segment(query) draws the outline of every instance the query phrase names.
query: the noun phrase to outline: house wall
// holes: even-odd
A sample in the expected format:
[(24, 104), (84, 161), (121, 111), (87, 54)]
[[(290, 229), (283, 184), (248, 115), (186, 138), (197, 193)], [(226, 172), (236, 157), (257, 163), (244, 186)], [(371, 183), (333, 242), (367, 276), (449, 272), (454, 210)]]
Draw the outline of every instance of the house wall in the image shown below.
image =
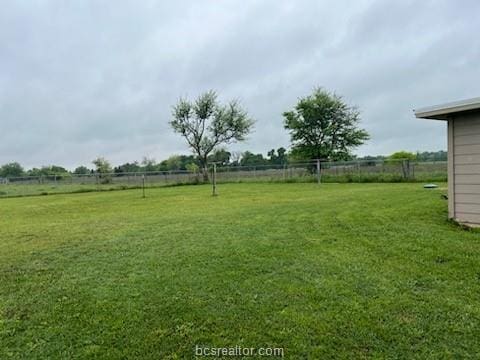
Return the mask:
[(456, 115), (454, 119), (450, 120), (448, 125), (449, 129), (448, 133), (449, 161), (449, 216), (461, 222), (476, 224), (480, 225), (480, 112), (461, 115)]

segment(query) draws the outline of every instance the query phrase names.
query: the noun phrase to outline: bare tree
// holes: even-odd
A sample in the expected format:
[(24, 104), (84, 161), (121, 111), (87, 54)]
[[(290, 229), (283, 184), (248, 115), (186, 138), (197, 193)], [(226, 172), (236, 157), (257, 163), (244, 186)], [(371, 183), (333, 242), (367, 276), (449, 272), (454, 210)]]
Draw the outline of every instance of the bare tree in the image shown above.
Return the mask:
[(253, 127), (254, 121), (250, 119), (246, 111), (242, 109), (237, 101), (231, 101), (226, 105), (219, 104), (217, 100), (217, 94), (213, 91), (208, 91), (197, 98), (195, 102), (191, 102), (185, 99), (180, 99), (178, 103), (173, 107), (173, 119), (169, 122), (174, 131), (181, 134), (185, 139), (196, 155), (203, 173), (204, 181), (208, 181), (207, 157), (219, 145), (232, 143), (238, 141), (243, 141)]

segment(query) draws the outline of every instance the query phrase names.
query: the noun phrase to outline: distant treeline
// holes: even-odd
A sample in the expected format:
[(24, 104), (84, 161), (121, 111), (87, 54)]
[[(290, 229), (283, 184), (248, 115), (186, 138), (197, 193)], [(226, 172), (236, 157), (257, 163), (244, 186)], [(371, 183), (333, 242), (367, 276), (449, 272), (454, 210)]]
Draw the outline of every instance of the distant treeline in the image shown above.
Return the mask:
[(407, 159), (414, 160), (420, 162), (447, 161), (447, 151), (440, 150), (435, 152), (420, 152), (414, 153), (403, 151), (399, 151), (388, 156), (379, 155), (377, 156), (373, 156), (355, 157), (351, 160), (370, 160), (375, 161), (379, 160), (396, 159)]
[[(6, 164), (0, 167), (0, 177), (42, 176), (65, 175), (86, 175), (98, 172), (130, 173), (137, 172), (171, 171), (180, 170), (198, 171), (199, 163), (194, 155), (172, 155), (168, 159), (158, 162), (154, 159), (146, 158), (139, 162), (125, 163), (115, 167), (110, 167), (110, 164), (105, 160), (101, 171), (97, 165), (94, 169), (86, 166), (80, 166), (71, 171), (61, 166), (53, 165), (25, 170), (19, 163), (15, 162)], [(300, 159), (287, 152), (286, 148), (280, 147), (281, 148), (269, 150), (265, 157), (261, 152), (256, 154), (250, 151), (240, 152), (232, 152), (222, 149), (216, 151), (208, 157), (209, 162), (215, 162), (221, 166), (247, 166), (278, 165), (307, 160), (305, 159)], [(439, 161), (447, 161), (447, 151), (409, 153), (411, 152), (400, 151), (388, 156), (370, 156), (358, 157), (354, 156), (351, 160), (375, 161), (391, 159), (401, 159), (405, 158), (422, 162)]]

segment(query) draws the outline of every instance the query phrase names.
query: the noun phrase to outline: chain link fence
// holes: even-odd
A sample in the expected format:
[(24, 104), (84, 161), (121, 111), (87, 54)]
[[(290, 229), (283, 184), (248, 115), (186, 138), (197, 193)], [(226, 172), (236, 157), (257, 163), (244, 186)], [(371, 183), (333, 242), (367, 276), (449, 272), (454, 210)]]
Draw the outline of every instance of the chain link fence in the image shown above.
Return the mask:
[[(377, 160), (360, 160), (362, 161), (326, 162), (317, 161), (297, 163), (247, 166), (222, 166), (215, 164), (216, 171), (213, 175), (213, 165), (210, 169), (210, 182), (214, 174), (217, 183), (240, 182), (317, 182), (321, 183), (332, 182), (402, 182), (406, 181), (443, 182), (447, 180), (447, 162), (417, 162), (406, 160), (387, 161)], [(95, 174), (79, 175), (69, 174), (42, 176), (31, 176), (8, 178), (0, 178), (0, 197), (10, 197), (34, 195), (43, 195), (63, 193), (74, 193), (156, 187), (203, 183), (203, 175), (199, 172), (183, 170), (150, 172)]]
[(368, 182), (383, 182), (430, 181), (443, 182), (447, 181), (447, 162), (418, 162), (407, 160), (359, 160), (357, 161), (333, 162), (316, 161), (278, 165), (244, 166), (233, 167), (229, 166), (223, 167), (217, 166), (217, 182), (245, 182), (252, 181), (293, 182)]

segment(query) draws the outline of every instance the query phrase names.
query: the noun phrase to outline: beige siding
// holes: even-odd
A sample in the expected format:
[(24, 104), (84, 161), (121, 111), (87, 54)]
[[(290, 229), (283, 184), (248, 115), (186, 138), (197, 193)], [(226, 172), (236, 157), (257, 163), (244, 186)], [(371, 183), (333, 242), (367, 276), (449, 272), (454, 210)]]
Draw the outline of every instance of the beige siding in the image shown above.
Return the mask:
[(467, 174), (467, 175), (455, 173), (455, 184), (456, 186), (461, 185), (477, 185), (479, 176), (475, 174)]
[(472, 203), (476, 204), (480, 203), (480, 194), (456, 194), (456, 201), (459, 203), (464, 204), (468, 204)]
[(456, 135), (461, 136), (471, 135), (474, 134), (480, 134), (480, 123), (475, 123), (477, 122), (473, 121), (471, 126), (466, 125), (463, 123), (459, 124), (455, 124), (456, 132), (455, 130)]
[(457, 201), (456, 206), (456, 210), (457, 214), (460, 213), (480, 214), (480, 207), (475, 203), (458, 203)]
[(450, 119), (447, 124), (448, 128), (448, 189), (448, 214), (449, 218), (455, 218), (455, 199), (454, 168), (455, 164), (454, 157), (455, 159), (454, 148), (454, 129), (453, 124), (454, 120)]
[(478, 214), (462, 213), (457, 213), (456, 219), (464, 223), (470, 223), (478, 225), (479, 223), (479, 216)]
[(467, 164), (479, 164), (479, 161), (477, 156), (471, 155), (455, 155), (454, 157), (454, 161), (456, 165)]
[[(455, 145), (455, 152), (457, 156), (462, 155), (480, 155), (480, 144), (477, 144), (459, 145), (456, 140)], [(455, 139), (458, 140), (458, 138)]]
[(480, 134), (471, 134), (470, 132), (470, 134), (459, 136), (456, 137), (456, 144), (457, 146), (462, 145), (473, 145), (478, 144), (478, 138), (480, 135)]
[(471, 165), (465, 164), (455, 164), (455, 174), (458, 175), (478, 174), (480, 174), (480, 164), (469, 164)]
[(455, 117), (453, 121), (449, 121), (449, 151), (450, 159), (453, 164), (449, 168), (449, 195), (453, 197), (449, 206), (454, 208), (449, 210), (449, 215), (462, 222), (480, 224), (480, 113), (473, 114), (460, 116)]
[(462, 136), (476, 134), (480, 134), (480, 118), (478, 113), (474, 114), (466, 115), (461, 116), (459, 114), (455, 119), (455, 125), (454, 123), (455, 131), (455, 136)]
[(467, 194), (465, 195), (472, 194), (480, 194), (480, 185), (461, 185), (457, 184), (455, 187), (455, 191), (456, 195), (461, 194)]

